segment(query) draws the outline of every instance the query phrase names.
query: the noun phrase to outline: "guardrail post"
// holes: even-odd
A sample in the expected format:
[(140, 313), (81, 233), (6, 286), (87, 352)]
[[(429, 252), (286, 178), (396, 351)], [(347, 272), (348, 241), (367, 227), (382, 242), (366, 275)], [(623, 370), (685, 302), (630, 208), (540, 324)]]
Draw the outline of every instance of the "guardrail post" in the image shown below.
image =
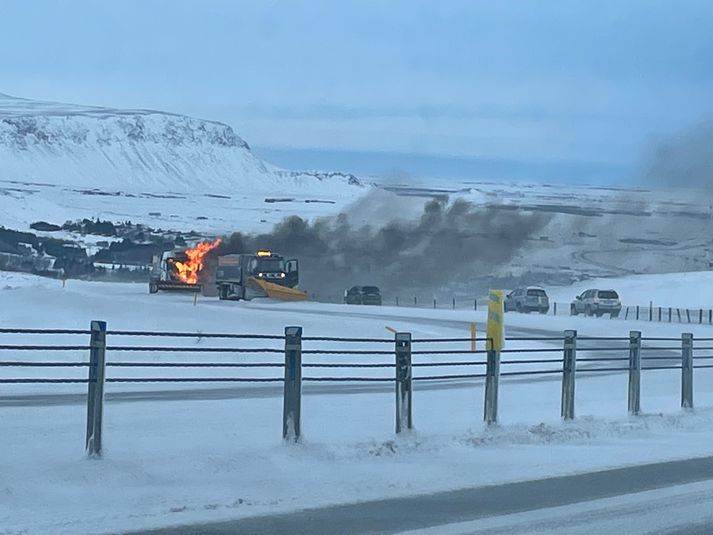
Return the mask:
[(630, 331), (629, 344), (629, 378), (628, 401), (628, 410), (630, 415), (638, 415), (640, 412), (640, 386), (641, 364), (641, 331)]
[(395, 334), (395, 371), (396, 375), (395, 380), (396, 408), (396, 434), (400, 433), (407, 429), (409, 430), (413, 428), (412, 409), (412, 366), (411, 343), (411, 333), (406, 333), (400, 332)]
[(285, 327), (285, 364), (283, 410), (283, 440), (298, 442), (301, 435), (301, 393), (302, 371), (302, 327)]
[[(487, 356), (486, 373), (485, 394), (484, 417), (484, 421), (489, 425), (497, 423), (498, 411), (498, 397), (500, 370), (500, 353), (488, 346)], [(491, 346), (492, 342), (487, 345)]]
[(102, 451), (102, 428), (104, 391), (106, 360), (106, 321), (92, 321), (90, 325), (90, 358), (88, 378), (87, 417), (87, 423), (85, 447), (87, 455), (92, 458), (100, 458)]
[(693, 334), (685, 332), (682, 336), (682, 382), (681, 407), (685, 409), (693, 409)]
[(575, 381), (576, 359), (576, 344), (577, 330), (565, 330), (564, 335), (563, 370), (562, 387), (561, 410), (561, 417), (565, 420), (569, 420), (574, 419), (575, 411)]

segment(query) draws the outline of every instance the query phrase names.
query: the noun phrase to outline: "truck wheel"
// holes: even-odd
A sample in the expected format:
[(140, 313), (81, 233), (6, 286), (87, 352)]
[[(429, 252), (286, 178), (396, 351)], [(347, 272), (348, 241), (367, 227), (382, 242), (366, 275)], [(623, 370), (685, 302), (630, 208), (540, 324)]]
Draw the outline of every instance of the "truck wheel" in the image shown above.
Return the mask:
[(218, 296), (219, 300), (226, 300), (227, 298), (227, 290), (225, 287), (221, 286), (218, 291)]
[(152, 282), (149, 283), (149, 292), (150, 294), (154, 294), (158, 293), (159, 289), (158, 290), (158, 285), (157, 283), (152, 281)]
[(573, 316), (577, 316), (578, 314), (578, 312), (575, 305), (573, 303), (570, 308), (570, 314)]

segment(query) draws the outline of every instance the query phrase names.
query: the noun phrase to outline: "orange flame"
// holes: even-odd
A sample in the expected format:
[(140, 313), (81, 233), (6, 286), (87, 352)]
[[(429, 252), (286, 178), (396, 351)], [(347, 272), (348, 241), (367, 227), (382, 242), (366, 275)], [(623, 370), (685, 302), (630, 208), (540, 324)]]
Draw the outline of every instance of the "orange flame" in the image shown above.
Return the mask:
[(177, 276), (184, 282), (188, 284), (197, 284), (199, 273), (204, 268), (203, 260), (206, 254), (220, 245), (222, 240), (219, 238), (212, 242), (206, 242), (200, 243), (193, 248), (185, 251), (187, 258), (187, 262), (174, 261)]

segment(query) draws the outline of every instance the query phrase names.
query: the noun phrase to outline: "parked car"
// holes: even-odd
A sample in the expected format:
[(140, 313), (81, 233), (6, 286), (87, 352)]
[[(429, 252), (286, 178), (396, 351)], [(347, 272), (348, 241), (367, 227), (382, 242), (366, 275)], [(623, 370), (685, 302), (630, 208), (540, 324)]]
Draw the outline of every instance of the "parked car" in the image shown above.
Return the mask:
[(504, 302), (504, 312), (510, 311), (527, 312), (537, 311), (545, 315), (549, 310), (549, 299), (544, 289), (539, 287), (528, 287), (516, 289), (506, 295)]
[(362, 286), (362, 304), (367, 305), (382, 305), (382, 300), (379, 287), (374, 286)]
[(378, 305), (382, 305), (382, 300), (379, 288), (375, 286), (354, 286), (345, 292), (344, 299), (344, 303), (349, 304)]
[(571, 304), (571, 315), (584, 314), (588, 316), (595, 316), (600, 317), (605, 314), (609, 314), (613, 318), (618, 316), (622, 307), (620, 299), (616, 291), (610, 289), (606, 290), (590, 289), (577, 296)]
[(344, 292), (344, 304), (362, 304), (361, 291), (361, 286), (354, 286)]

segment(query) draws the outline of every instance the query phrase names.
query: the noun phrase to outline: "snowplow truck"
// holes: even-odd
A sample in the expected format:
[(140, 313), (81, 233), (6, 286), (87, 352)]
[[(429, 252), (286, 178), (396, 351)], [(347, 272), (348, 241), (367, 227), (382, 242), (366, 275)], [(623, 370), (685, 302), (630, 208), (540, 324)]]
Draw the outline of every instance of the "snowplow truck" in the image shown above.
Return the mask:
[(224, 300), (248, 300), (258, 297), (266, 297), (282, 300), (306, 300), (308, 296), (306, 292), (296, 288), (299, 282), (299, 268), (297, 259), (287, 260), (281, 255), (268, 251), (259, 251), (254, 254), (231, 254), (218, 257), (218, 264), (216, 272), (216, 283), (219, 299)]
[(201, 292), (201, 285), (198, 283), (188, 283), (181, 279), (175, 262), (187, 262), (188, 258), (185, 251), (168, 251), (154, 257), (149, 284), (149, 293), (154, 294), (160, 290), (167, 291), (176, 291)]

